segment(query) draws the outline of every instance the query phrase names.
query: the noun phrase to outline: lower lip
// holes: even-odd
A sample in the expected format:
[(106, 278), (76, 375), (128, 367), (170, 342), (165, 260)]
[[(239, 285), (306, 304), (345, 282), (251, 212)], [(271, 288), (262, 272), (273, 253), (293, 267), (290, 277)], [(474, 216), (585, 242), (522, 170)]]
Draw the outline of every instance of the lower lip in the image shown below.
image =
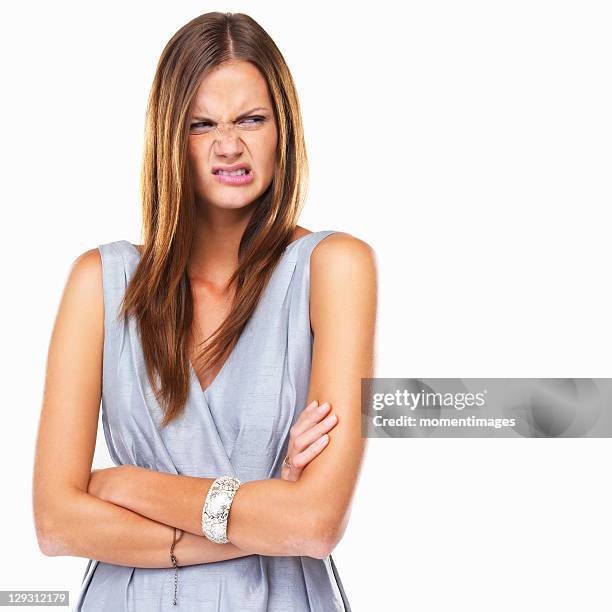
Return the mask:
[(237, 175), (233, 176), (229, 175), (213, 174), (214, 178), (218, 181), (224, 184), (231, 185), (244, 185), (252, 182), (252, 175), (253, 173), (252, 170), (247, 173), (243, 175)]

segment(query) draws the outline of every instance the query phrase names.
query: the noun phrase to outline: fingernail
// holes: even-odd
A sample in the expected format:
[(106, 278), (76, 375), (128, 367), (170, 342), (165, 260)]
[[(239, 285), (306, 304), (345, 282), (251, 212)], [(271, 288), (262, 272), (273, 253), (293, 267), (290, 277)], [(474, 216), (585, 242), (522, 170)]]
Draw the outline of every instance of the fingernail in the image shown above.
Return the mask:
[(318, 440), (317, 445), (319, 446), (323, 446), (328, 440), (328, 436), (329, 435), (325, 434)]
[(317, 400), (314, 400), (307, 406), (307, 410), (308, 409), (312, 408), (318, 404)]
[(318, 407), (318, 411), (322, 413), (326, 411), (329, 407), (329, 403), (326, 402)]

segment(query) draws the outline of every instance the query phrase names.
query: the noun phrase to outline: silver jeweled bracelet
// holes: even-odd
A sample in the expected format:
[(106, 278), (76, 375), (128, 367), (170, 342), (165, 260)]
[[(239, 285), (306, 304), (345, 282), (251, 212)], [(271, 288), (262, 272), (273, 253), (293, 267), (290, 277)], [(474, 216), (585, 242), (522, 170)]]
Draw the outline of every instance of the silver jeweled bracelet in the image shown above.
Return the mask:
[(202, 530), (203, 534), (210, 540), (216, 543), (224, 544), (230, 542), (227, 538), (227, 522), (232, 502), (236, 492), (242, 483), (239, 479), (231, 476), (222, 476), (214, 480), (208, 492), (203, 506), (201, 522)]

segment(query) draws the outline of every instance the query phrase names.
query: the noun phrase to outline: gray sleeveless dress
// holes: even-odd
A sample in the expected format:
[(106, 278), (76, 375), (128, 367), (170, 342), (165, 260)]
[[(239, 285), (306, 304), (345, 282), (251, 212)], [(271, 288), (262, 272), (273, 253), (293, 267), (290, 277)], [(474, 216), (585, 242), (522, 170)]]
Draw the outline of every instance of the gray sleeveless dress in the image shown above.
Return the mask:
[[(162, 414), (147, 378), (138, 330), (132, 318), (125, 324), (115, 318), (126, 287), (139, 261), (139, 250), (125, 239), (98, 246), (102, 257), (105, 310), (102, 407), (103, 430), (110, 455), (115, 465), (132, 464), (162, 472), (208, 478), (231, 474), (243, 481), (278, 478), (287, 449), (290, 428), (305, 405), (311, 369), (312, 337), (309, 313), (310, 256), (316, 244), (335, 231), (326, 229), (303, 236), (286, 247), (254, 312), (224, 366), (204, 393), (192, 366), (190, 372), (191, 390), (184, 414), (165, 428), (158, 427)], [(331, 555), (326, 558), (266, 556), (255, 554), (234, 559), (179, 568), (178, 603), (173, 607), (174, 572), (172, 568), (132, 568), (89, 559), (74, 611), (146, 612), (174, 609), (195, 612), (350, 612), (350, 607)]]

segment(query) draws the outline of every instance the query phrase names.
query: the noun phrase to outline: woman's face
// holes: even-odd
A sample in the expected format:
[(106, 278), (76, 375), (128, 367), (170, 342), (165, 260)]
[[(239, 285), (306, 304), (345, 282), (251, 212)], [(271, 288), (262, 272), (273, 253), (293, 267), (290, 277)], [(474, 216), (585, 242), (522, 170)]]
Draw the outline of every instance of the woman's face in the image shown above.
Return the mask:
[[(201, 206), (235, 209), (249, 205), (265, 192), (272, 180), (276, 161), (277, 129), (271, 100), (265, 79), (254, 65), (247, 61), (233, 60), (223, 64), (204, 77), (198, 89), (192, 108), (188, 141), (188, 153), (194, 184), (195, 201)], [(240, 176), (227, 176), (222, 169), (233, 166), (244, 167), (248, 174)]]

